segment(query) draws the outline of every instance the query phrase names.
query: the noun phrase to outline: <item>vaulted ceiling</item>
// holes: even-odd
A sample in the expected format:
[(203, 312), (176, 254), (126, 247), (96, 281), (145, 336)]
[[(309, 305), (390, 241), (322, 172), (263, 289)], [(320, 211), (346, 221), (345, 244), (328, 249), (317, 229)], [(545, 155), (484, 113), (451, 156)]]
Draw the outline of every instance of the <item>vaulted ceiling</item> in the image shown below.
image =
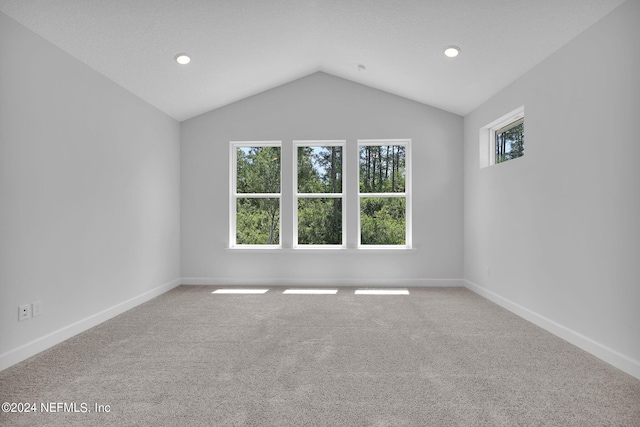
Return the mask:
[[(462, 115), (467, 113), (551, 54), (624, 1), (620, 0), (61, 0), (0, 0), (1, 11), (164, 112), (181, 121), (317, 71), (322, 71)], [(458, 45), (462, 51), (457, 58), (447, 58), (442, 52), (447, 45)], [(193, 61), (182, 67), (174, 61), (175, 54), (187, 52)]]

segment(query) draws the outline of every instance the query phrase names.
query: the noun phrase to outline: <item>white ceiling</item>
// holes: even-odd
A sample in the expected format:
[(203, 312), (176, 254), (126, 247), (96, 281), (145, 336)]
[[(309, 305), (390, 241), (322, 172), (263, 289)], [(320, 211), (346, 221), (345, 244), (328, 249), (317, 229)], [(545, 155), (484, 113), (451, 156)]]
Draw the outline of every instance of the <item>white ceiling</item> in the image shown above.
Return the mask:
[[(0, 10), (91, 67), (176, 119), (181, 121), (317, 71), (322, 71), (462, 115), (467, 113), (551, 54), (625, 0), (67, 0), (0, 0)], [(463, 52), (453, 60), (443, 55), (444, 46), (459, 45)], [(178, 66), (173, 57), (182, 51), (192, 55), (191, 65)], [(357, 64), (364, 64), (367, 70), (359, 71)]]

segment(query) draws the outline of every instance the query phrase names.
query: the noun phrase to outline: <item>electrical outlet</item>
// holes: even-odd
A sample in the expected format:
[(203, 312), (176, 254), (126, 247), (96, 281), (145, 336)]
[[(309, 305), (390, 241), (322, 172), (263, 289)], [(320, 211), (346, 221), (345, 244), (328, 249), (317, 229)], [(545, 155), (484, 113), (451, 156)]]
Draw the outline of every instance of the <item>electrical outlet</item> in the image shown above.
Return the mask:
[(19, 316), (18, 320), (21, 321), (28, 320), (31, 316), (31, 308), (30, 304), (24, 304), (26, 305), (19, 306)]
[(40, 301), (36, 301), (32, 303), (32, 317), (36, 317), (41, 315), (42, 313), (42, 302)]

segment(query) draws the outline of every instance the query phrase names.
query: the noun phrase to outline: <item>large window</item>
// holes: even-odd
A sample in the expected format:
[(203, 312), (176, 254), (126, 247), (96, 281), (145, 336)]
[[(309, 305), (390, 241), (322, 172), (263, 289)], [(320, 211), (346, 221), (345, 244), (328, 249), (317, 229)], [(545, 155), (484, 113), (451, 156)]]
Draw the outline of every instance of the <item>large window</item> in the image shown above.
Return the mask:
[(361, 140), (348, 142), (343, 140), (245, 141), (231, 141), (230, 148), (229, 248), (244, 249), (330, 250), (335, 249), (411, 249), (411, 194), (410, 171), (410, 140)]
[(408, 158), (409, 141), (405, 140), (365, 140), (359, 142), (359, 213), (360, 243), (361, 247), (390, 246), (410, 247), (410, 243), (409, 188), (410, 181), (408, 172), (409, 166)]
[(280, 235), (281, 229), (280, 218), (281, 196), (281, 151), (280, 142), (236, 142), (231, 144), (231, 162), (232, 166), (231, 189), (231, 233), (230, 238), (231, 246), (247, 245), (265, 247), (280, 246)]
[(343, 247), (345, 239), (344, 235), (343, 186), (343, 153), (344, 141), (295, 141), (294, 145), (297, 157), (294, 186), (296, 190), (294, 205), (295, 213), (294, 246), (301, 246), (310, 245), (327, 247), (334, 246)]

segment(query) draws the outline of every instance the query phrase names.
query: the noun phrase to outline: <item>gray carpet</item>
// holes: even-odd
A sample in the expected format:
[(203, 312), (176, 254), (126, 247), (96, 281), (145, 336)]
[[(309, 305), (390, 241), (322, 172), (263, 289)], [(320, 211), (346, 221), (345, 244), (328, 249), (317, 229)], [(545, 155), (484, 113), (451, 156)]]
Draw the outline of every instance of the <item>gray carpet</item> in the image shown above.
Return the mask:
[[(213, 286), (182, 286), (0, 373), (0, 400), (37, 403), (38, 413), (0, 413), (0, 425), (23, 426), (130, 426), (520, 426), (640, 426), (640, 381), (626, 374), (463, 288), (411, 288), (409, 296), (354, 296), (353, 289), (341, 288), (337, 295), (282, 295), (283, 288), (273, 288), (264, 295), (212, 295)], [(60, 410), (54, 403), (76, 403), (76, 410), (82, 411), (84, 402), (90, 413), (74, 412), (40, 413), (43, 401)], [(94, 404), (109, 405), (110, 412), (96, 413)]]

